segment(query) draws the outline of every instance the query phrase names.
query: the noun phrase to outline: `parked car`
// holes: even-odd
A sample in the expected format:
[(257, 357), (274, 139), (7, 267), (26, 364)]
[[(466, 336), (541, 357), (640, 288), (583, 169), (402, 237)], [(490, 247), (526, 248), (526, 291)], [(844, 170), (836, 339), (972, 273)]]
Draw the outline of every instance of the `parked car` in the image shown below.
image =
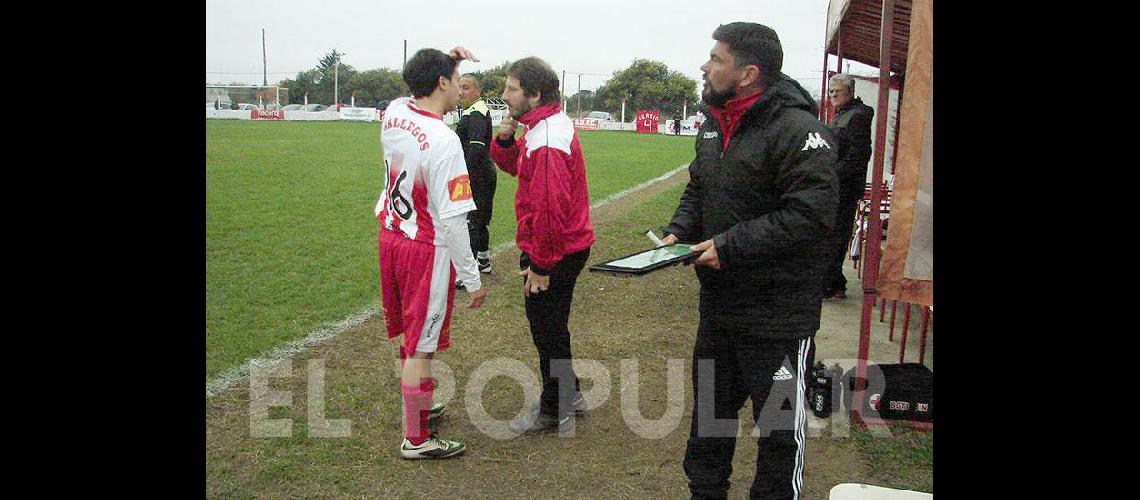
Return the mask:
[(304, 106), (301, 104), (291, 104), (284, 106), (283, 110), (288, 111), (296, 111), (300, 110)]
[(206, 109), (213, 109), (226, 110), (231, 109), (232, 103), (228, 102), (222, 102), (208, 101), (206, 104)]
[(312, 103), (302, 107), (299, 111), (308, 111), (317, 112), (326, 110), (328, 107), (322, 104)]
[(238, 109), (241, 110), (248, 110), (259, 109), (257, 105), (252, 104), (248, 103), (239, 103), (238, 105)]
[(599, 119), (605, 121), (611, 122), (615, 121), (613, 117), (610, 113), (606, 112), (598, 111), (591, 111), (585, 118), (590, 118)]

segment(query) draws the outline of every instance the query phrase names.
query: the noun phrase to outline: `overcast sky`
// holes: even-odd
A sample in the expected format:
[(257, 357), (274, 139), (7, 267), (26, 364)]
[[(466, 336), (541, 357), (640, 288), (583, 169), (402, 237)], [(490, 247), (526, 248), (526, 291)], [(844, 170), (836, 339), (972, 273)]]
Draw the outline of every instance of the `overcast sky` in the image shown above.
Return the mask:
[[(628, 67), (636, 57), (656, 60), (700, 82), (700, 67), (714, 43), (710, 35), (719, 24), (737, 21), (755, 22), (773, 27), (781, 39), (784, 52), (783, 71), (814, 92), (819, 91), (828, 0), (639, 0), (625, 1), (577, 0), (569, 2), (388, 1), (342, 0), (206, 0), (206, 82), (261, 84), (263, 67), (261, 29), (265, 29), (266, 65), (270, 85), (316, 66), (323, 55), (334, 49), (346, 54), (341, 61), (359, 70), (402, 67), (405, 39), (409, 58), (417, 49), (429, 47), (446, 51), (458, 44), (470, 49), (482, 62), (463, 62), (460, 72), (488, 70), (502, 63), (533, 55), (546, 60), (559, 73), (566, 71), (565, 94), (576, 94), (580, 72), (582, 89), (595, 90), (616, 71)], [(870, 74), (875, 70), (855, 63), (853, 73)]]

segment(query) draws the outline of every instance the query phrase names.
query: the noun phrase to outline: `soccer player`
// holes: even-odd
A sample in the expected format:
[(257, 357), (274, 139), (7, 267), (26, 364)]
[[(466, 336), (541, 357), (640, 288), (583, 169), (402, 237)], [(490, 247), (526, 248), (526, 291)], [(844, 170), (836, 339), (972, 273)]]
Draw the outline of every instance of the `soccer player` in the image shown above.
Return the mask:
[(433, 383), (429, 366), (434, 352), (449, 348), (449, 328), (457, 273), (470, 297), (468, 308), (480, 308), (486, 295), (470, 247), (466, 215), (475, 208), (460, 139), (442, 120), (442, 115), (459, 104), (459, 62), (466, 59), (477, 61), (469, 51), (459, 46), (447, 54), (435, 49), (420, 49), (406, 65), (402, 75), (414, 97), (394, 100), (386, 110), (380, 133), (387, 181), (374, 211), (382, 226), (378, 238), (378, 255), (385, 324), (388, 338), (404, 335), (399, 353), (403, 366), (401, 378), (405, 437), (399, 450), (404, 459), (435, 459), (451, 457), (466, 451), (463, 442), (442, 439), (428, 429), (429, 413), (441, 413), (441, 405), (432, 406)]

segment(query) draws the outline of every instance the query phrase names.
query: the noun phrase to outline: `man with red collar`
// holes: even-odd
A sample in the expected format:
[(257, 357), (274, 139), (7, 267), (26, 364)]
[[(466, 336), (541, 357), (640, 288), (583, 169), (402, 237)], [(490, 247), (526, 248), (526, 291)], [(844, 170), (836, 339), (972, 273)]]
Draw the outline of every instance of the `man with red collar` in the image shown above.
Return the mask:
[[(548, 64), (534, 56), (515, 61), (509, 68), (502, 98), (508, 104), (510, 118), (504, 118), (491, 149), (491, 157), (499, 168), (518, 179), (515, 203), (517, 222), (516, 246), (521, 250), (520, 264), (526, 312), (533, 340), (538, 351), (543, 390), (539, 404), (510, 423), (509, 429), (517, 433), (557, 429), (561, 432), (572, 428), (574, 415), (586, 408), (579, 391), (579, 383), (571, 365), (572, 357), (568, 324), (574, 287), (588, 257), (595, 238), (590, 218), (585, 166), (578, 137), (571, 120), (559, 107), (558, 77)], [(521, 138), (515, 137), (518, 122), (523, 123), (525, 132)]]
[(760, 24), (736, 22), (717, 27), (709, 60), (701, 67), (705, 83), (702, 98), (713, 118), (702, 123), (696, 141), (696, 157), (689, 167), (690, 179), (671, 222), (663, 228), (667, 245), (679, 241), (698, 242), (691, 249), (701, 254), (693, 264), (700, 282), (699, 321), (693, 357), (694, 410), (684, 463), (693, 498), (724, 498), (728, 491), (738, 426), (736, 415), (747, 399), (752, 400), (759, 450), (751, 498), (792, 499), (801, 495), (804, 453), (806, 371), (814, 356), (813, 336), (819, 327), (823, 277), (837, 197), (834, 142), (831, 131), (814, 117), (815, 103), (805, 90), (780, 72), (783, 56), (779, 38), (773, 30)]

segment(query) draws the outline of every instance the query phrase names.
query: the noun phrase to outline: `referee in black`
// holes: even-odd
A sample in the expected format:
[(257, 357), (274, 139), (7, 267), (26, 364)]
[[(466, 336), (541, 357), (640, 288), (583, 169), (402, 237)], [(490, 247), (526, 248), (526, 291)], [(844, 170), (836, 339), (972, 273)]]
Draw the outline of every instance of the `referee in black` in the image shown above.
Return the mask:
[(492, 216), (493, 203), (497, 182), (496, 170), (489, 156), (489, 146), (492, 135), (492, 122), (487, 104), (481, 97), (482, 89), (479, 79), (474, 74), (463, 74), (460, 79), (460, 118), (456, 130), (461, 142), (470, 179), (471, 187), (476, 209), (468, 213), (468, 224), (472, 251), (477, 261), (480, 273), (489, 274), (493, 271), (489, 256), (489, 233), (488, 229)]

